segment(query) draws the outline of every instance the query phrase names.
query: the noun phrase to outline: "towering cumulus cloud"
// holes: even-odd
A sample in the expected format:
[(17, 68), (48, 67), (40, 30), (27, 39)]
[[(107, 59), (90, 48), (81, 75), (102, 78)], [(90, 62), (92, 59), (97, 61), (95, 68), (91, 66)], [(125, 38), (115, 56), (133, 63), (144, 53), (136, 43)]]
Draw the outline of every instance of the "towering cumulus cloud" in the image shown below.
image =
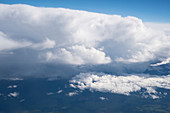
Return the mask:
[[(122, 17), (118, 15), (110, 15), (95, 13), (84, 11), (73, 10), (61, 8), (52, 8), (34, 7), (32, 6), (19, 4), (15, 5), (8, 5), (0, 4), (0, 56), (1, 54), (0, 60), (4, 62), (8, 61), (8, 65), (10, 62), (17, 61), (16, 59), (23, 59), (25, 64), (30, 63), (28, 64), (41, 63), (48, 63), (70, 65), (86, 65), (88, 68), (88, 65), (109, 65), (115, 67), (114, 64), (126, 64), (126, 65), (138, 63), (150, 63), (155, 61), (164, 62), (160, 64), (165, 64), (167, 60), (170, 56), (170, 37), (167, 30), (165, 31), (156, 29), (155, 31), (150, 27), (146, 27), (143, 22), (139, 19), (135, 17), (127, 16), (129, 17)], [(139, 67), (136, 64), (135, 67)], [(3, 64), (7, 65), (7, 63)]]

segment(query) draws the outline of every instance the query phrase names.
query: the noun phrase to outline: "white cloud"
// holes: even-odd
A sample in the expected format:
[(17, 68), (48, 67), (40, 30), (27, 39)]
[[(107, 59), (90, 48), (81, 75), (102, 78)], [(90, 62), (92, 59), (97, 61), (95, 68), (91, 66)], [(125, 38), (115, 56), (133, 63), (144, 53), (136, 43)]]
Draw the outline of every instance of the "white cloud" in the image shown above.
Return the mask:
[[(61, 8), (49, 8), (35, 7), (27, 5), (18, 4), (14, 5), (8, 5), (0, 4), (0, 31), (5, 34), (0, 33), (0, 50), (8, 50), (19, 49), (27, 47), (31, 49), (36, 49), (36, 52), (29, 53), (28, 56), (33, 56), (32, 54), (44, 57), (38, 57), (40, 63), (42, 60), (41, 58), (47, 57), (48, 61), (72, 64), (74, 65), (91, 64), (107, 64), (117, 62), (129, 63), (148, 62), (155, 59), (166, 58), (170, 57), (170, 39), (168, 34), (169, 30), (163, 31), (159, 29), (153, 30), (153, 24), (144, 23), (139, 19), (135, 17), (127, 16), (129, 17), (122, 17), (118, 15), (110, 15), (95, 13), (84, 11), (73, 10)], [(105, 48), (102, 50), (98, 48), (104, 47)], [(19, 57), (24, 53), (20, 52)]]
[(141, 76), (135, 75), (123, 76), (119, 76), (103, 74), (98, 74), (86, 73), (82, 73), (78, 75), (71, 80), (70, 83), (74, 85), (74, 87), (78, 88), (82, 90), (88, 89), (90, 90), (94, 90), (104, 92), (116, 93), (121, 94), (128, 95), (133, 92), (141, 91), (142, 87), (143, 88), (147, 91), (144, 92), (148, 93), (152, 98), (160, 97), (157, 94), (156, 88), (159, 88), (170, 89), (170, 75), (164, 76)]
[(45, 94), (49, 95), (54, 95), (54, 93), (52, 92), (49, 92)]
[(78, 95), (78, 92), (76, 91), (72, 92), (70, 92), (66, 95), (71, 96)]
[(170, 30), (170, 23), (158, 23), (148, 22), (143, 23), (148, 27), (159, 31), (166, 31)]
[(100, 100), (108, 100), (108, 98), (103, 97), (99, 97)]
[(60, 90), (56, 92), (59, 94), (63, 92), (63, 91), (64, 90)]
[(170, 57), (166, 59), (159, 63), (153, 64), (150, 65), (152, 66), (158, 66), (170, 63)]
[(7, 35), (2, 32), (0, 32), (0, 51), (5, 50), (11, 50), (21, 48), (26, 47), (30, 45), (32, 44), (28, 42), (18, 42), (11, 39), (7, 37)]
[(61, 50), (56, 52), (56, 53), (49, 52), (51, 53), (47, 53), (47, 60), (60, 60), (69, 64), (81, 65), (84, 64), (106, 64), (111, 62), (111, 58), (110, 57), (106, 57), (105, 53), (92, 47), (91, 48), (87, 48), (84, 46), (80, 46), (76, 45), (74, 46), (66, 48), (68, 49), (63, 48), (59, 49)]
[(0, 79), (4, 80), (13, 81), (21, 81), (25, 79), (22, 78), (0, 78)]
[(19, 86), (15, 85), (12, 85), (8, 86), (8, 88), (17, 88)]
[(48, 49), (56, 47), (55, 46), (55, 41), (51, 40), (47, 38), (46, 39), (44, 42), (35, 44), (31, 46), (34, 48), (43, 50), (44, 49)]
[(16, 97), (20, 94), (17, 92), (12, 92), (14, 93), (9, 93), (8, 96), (11, 97)]
[(147, 51), (139, 51), (135, 53), (131, 56), (129, 57), (132, 57), (128, 59), (124, 59), (121, 57), (116, 59), (116, 61), (120, 62), (129, 63), (143, 62), (144, 62), (154, 59), (154, 57), (153, 53), (150, 52), (146, 50)]

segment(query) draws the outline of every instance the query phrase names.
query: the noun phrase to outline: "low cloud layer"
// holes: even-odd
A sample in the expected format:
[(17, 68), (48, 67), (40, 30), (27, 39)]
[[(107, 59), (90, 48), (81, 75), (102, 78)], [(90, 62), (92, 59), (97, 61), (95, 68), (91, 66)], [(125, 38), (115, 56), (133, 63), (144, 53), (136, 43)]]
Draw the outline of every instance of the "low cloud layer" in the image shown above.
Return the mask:
[(95, 91), (105, 92), (116, 93), (121, 94), (128, 95), (131, 93), (135, 92), (139, 91), (138, 92), (142, 90), (142, 88), (145, 89), (144, 93), (142, 94), (146, 93), (148, 93), (143, 96), (150, 96), (153, 98), (159, 98), (159, 95), (163, 93), (161, 92), (157, 92), (156, 89), (159, 88), (170, 89), (170, 75), (164, 76), (147, 76), (149, 75), (142, 76), (136, 75), (120, 76), (110, 75), (101, 73), (101, 74), (83, 73), (82, 73), (74, 77), (70, 82), (70, 86), (74, 88), (78, 88), (82, 90), (88, 89), (92, 91), (94, 90)]
[[(131, 66), (132, 69), (139, 67), (140, 69), (144, 69), (152, 63), (166, 61), (170, 56), (170, 37), (167, 25), (165, 30), (153, 29), (154, 25), (148, 23), (144, 23), (139, 19), (135, 17), (127, 16), (129, 17), (122, 17), (118, 15), (109, 15), (68, 9), (60, 8), (47, 8), (37, 7), (26, 5), (21, 4), (11, 5), (0, 4), (0, 61), (2, 61), (0, 67), (4, 67), (6, 65), (13, 65), (17, 67), (18, 63), (28, 64), (37, 68), (35, 64), (41, 63), (45, 64), (70, 65), (77, 66), (86, 65), (88, 70), (90, 66), (95, 65), (106, 65), (110, 67), (110, 71), (114, 69), (121, 70), (122, 66), (119, 64), (124, 64)], [(142, 65), (130, 65), (133, 64), (137, 64), (138, 63), (145, 63)]]

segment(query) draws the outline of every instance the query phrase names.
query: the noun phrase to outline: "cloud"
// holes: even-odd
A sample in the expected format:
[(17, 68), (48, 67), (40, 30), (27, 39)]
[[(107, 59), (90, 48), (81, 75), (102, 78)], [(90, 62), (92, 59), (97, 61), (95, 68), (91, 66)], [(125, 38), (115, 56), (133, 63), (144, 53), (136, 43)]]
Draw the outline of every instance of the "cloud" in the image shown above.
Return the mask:
[(159, 63), (153, 64), (150, 65), (152, 66), (158, 66), (170, 63), (170, 58), (168, 58)]
[(170, 30), (170, 24), (168, 23), (158, 23), (148, 22), (144, 22), (145, 26), (146, 26), (153, 29), (160, 31), (165, 31), (165, 32), (169, 30)]
[(14, 93), (9, 93), (8, 96), (11, 97), (16, 97), (20, 94), (17, 92), (12, 92)]
[[(25, 79), (20, 78), (0, 78), (3, 80), (16, 81), (21, 81)], [(15, 86), (14, 85), (14, 87), (15, 87)]]
[(76, 91), (72, 92), (70, 92), (66, 95), (71, 96), (78, 95), (78, 92)]
[(69, 64), (81, 65), (84, 64), (106, 64), (111, 62), (111, 58), (110, 57), (106, 57), (105, 53), (92, 47), (91, 48), (87, 48), (84, 46), (75, 45), (75, 46), (70, 47), (66, 48), (68, 49), (62, 48), (58, 51), (56, 53), (48, 52), (47, 55), (47, 61), (52, 60), (52, 61), (57, 59), (61, 61), (65, 62)]
[[(142, 69), (146, 69), (148, 65), (136, 65), (142, 63), (151, 63), (157, 62), (160, 58), (165, 58), (165, 59), (170, 57), (170, 37), (168, 30), (153, 29), (154, 26), (146, 23), (143, 23), (141, 19), (132, 16), (122, 17), (119, 15), (110, 15), (95, 13), (84, 11), (74, 10), (62, 8), (49, 8), (37, 7), (26, 5), (20, 4), (10, 5), (0, 4), (0, 32), (0, 55), (4, 57), (0, 57), (0, 61), (5, 62), (0, 64), (0, 68), (5, 65), (9, 65), (13, 64), (17, 67), (15, 63), (19, 63), (18, 59), (26, 65), (28, 64), (32, 64), (31, 67), (37, 67), (38, 63), (48, 64), (67, 65), (86, 65), (87, 68), (94, 69), (96, 65), (103, 65), (110, 67), (110, 71), (115, 69), (125, 67), (119, 64), (126, 64), (126, 66), (133, 69), (138, 67)], [(130, 64), (136, 64), (135, 66)], [(34, 66), (32, 65), (37, 64)]]
[(36, 49), (42, 49), (40, 50), (53, 48), (55, 47), (55, 41), (51, 40), (47, 38), (46, 39), (44, 42), (40, 43), (38, 43), (31, 46)]
[(7, 37), (7, 35), (2, 32), (0, 32), (0, 51), (7, 50), (11, 50), (21, 48), (26, 47), (32, 44), (28, 42), (24, 42), (22, 41), (23, 42), (18, 42), (11, 39)]
[(170, 75), (164, 76), (149, 76), (145, 75), (145, 76), (134, 75), (122, 76), (118, 76), (105, 74), (99, 73), (101, 74), (83, 73), (81, 73), (73, 78), (70, 82), (71, 86), (73, 86), (82, 90), (89, 89), (89, 90), (93, 90), (103, 92), (117, 93), (120, 94), (129, 95), (133, 92), (141, 91), (142, 89), (142, 88), (146, 90), (145, 92), (149, 94), (152, 98), (156, 98), (160, 97), (157, 95), (159, 94), (156, 90), (156, 88), (159, 88), (170, 89)]
[(17, 88), (19, 86), (15, 85), (12, 86), (13, 85), (11, 85), (7, 87), (10, 88)]
[(63, 90), (58, 90), (57, 93), (59, 94), (63, 92)]
[(103, 97), (99, 97), (100, 100), (108, 100), (108, 98)]
[(45, 94), (47, 95), (52, 95), (56, 94), (52, 92), (48, 92), (48, 93)]
[(131, 58), (127, 59), (125, 59), (121, 57), (116, 59), (116, 61), (120, 62), (129, 63), (143, 62), (148, 61), (154, 59), (154, 57), (153, 53), (150, 52), (146, 50), (142, 51), (143, 52), (139, 51), (132, 55)]

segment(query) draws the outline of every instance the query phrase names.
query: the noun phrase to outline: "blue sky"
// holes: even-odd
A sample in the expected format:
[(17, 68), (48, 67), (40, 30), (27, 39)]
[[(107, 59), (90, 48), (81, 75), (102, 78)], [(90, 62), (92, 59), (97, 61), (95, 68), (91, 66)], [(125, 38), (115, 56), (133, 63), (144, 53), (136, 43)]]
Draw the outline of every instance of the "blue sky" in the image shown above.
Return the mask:
[(94, 12), (109, 14), (117, 14), (123, 16), (134, 16), (140, 18), (145, 22), (157, 22), (170, 23), (170, 0), (0, 0), (0, 3), (5, 4), (27, 4), (40, 7), (60, 7), (72, 9), (83, 10)]

